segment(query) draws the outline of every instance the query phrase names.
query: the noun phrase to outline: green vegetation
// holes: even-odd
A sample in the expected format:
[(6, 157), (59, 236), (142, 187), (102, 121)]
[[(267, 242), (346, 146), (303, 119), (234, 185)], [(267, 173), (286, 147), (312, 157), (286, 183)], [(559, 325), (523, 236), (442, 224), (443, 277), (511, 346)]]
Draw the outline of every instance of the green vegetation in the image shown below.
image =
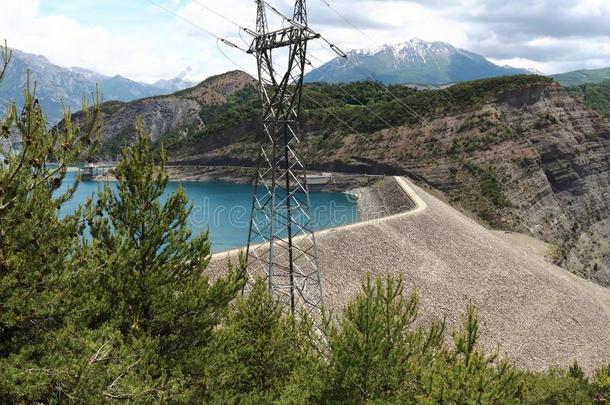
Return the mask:
[(600, 113), (610, 117), (610, 79), (603, 82), (595, 84), (586, 84), (574, 87), (568, 89), (572, 95), (587, 105)]
[(495, 207), (499, 208), (511, 206), (510, 203), (506, 197), (503, 182), (501, 181), (493, 168), (483, 168), (472, 162), (465, 162), (464, 167), (469, 174), (476, 179), (476, 183), (480, 185), (480, 194), (484, 197), (486, 201), (491, 202)]
[(553, 75), (552, 77), (563, 86), (569, 87), (572, 86), (578, 86), (586, 84), (593, 84), (602, 82), (610, 79), (610, 67), (607, 68), (575, 71), (562, 74)]
[[(328, 108), (345, 122), (349, 122), (351, 127), (362, 133), (370, 133), (380, 129), (387, 128), (389, 124), (393, 126), (417, 123), (422, 117), (437, 116), (456, 110), (460, 111), (466, 106), (471, 107), (493, 99), (502, 93), (544, 83), (550, 83), (551, 79), (535, 76), (514, 76), (488, 79), (457, 84), (442, 90), (416, 90), (402, 86), (392, 86), (386, 87), (379, 83), (373, 86), (365, 82), (335, 85), (315, 83), (305, 86), (304, 98), (305, 120), (323, 121), (319, 126), (326, 129), (331, 128), (335, 131), (346, 133), (352, 132), (341, 122), (324, 112), (321, 108)], [(357, 107), (367, 105), (374, 113)], [(412, 110), (411, 114), (406, 113), (404, 109)], [(356, 97), (350, 97), (350, 93)]]
[[(168, 182), (163, 148), (153, 154), (148, 134), (139, 122), (135, 126), (135, 145), (122, 149), (122, 160), (116, 171), (118, 191), (105, 187), (96, 201), (90, 200), (72, 215), (60, 217), (58, 209), (70, 198), (73, 188), (57, 196), (69, 163), (93, 154), (100, 127), (100, 108), (98, 102), (84, 114), (81, 127), (73, 126), (68, 113), (62, 129), (49, 130), (33, 93), (27, 87), (24, 113), (19, 115), (13, 104), (0, 123), (0, 258), (0, 402), (10, 404), (154, 403), (333, 404), (391, 403), (410, 404), (557, 404), (592, 403), (597, 395), (600, 401), (610, 395), (610, 367), (603, 368), (588, 378), (576, 364), (566, 370), (554, 369), (545, 373), (526, 373), (493, 353), (486, 353), (479, 344), (479, 319), (473, 306), (468, 308), (461, 327), (447, 340), (443, 320), (424, 326), (417, 319), (418, 299), (414, 292), (408, 294), (400, 280), (366, 279), (359, 294), (338, 317), (327, 317), (318, 330), (312, 320), (288, 317), (260, 280), (246, 296), (239, 294), (245, 282), (244, 260), (229, 266), (223, 278), (209, 280), (206, 270), (211, 256), (207, 233), (193, 238), (186, 222), (190, 208), (183, 190), (179, 189), (164, 201), (160, 198)], [(24, 147), (17, 149), (10, 147), (15, 135)]]
[[(552, 82), (552, 80), (544, 77), (524, 75), (522, 76), (500, 77), (458, 84), (443, 90), (426, 90), (420, 91), (404, 86), (385, 86), (381, 83), (359, 82), (344, 84), (313, 83), (305, 85), (303, 99), (303, 126), (325, 134), (345, 135), (356, 131), (366, 134), (392, 126), (418, 123), (422, 117), (447, 113), (490, 100), (503, 93), (529, 86)], [(212, 136), (236, 128), (246, 128), (260, 134), (260, 130), (256, 123), (261, 114), (258, 92), (252, 87), (248, 87), (230, 96), (226, 104), (204, 108), (199, 114), (206, 124), (206, 128), (186, 139), (172, 139), (169, 144), (163, 139), (170, 152), (189, 146), (203, 138)], [(405, 113), (405, 104), (413, 113)]]

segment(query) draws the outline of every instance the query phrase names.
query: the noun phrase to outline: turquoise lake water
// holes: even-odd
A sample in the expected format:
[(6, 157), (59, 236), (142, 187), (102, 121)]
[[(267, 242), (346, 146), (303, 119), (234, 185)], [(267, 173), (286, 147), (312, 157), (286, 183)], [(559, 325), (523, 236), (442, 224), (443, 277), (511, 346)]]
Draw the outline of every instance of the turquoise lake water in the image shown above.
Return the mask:
[[(252, 185), (246, 185), (217, 182), (170, 182), (167, 188), (165, 196), (176, 190), (179, 184), (183, 186), (193, 206), (192, 212), (189, 219), (192, 230), (195, 235), (205, 231), (209, 229), (213, 252), (219, 252), (245, 246), (247, 242), (252, 202)], [(350, 195), (345, 193), (330, 193), (310, 192), (313, 217), (313, 224), (315, 230), (332, 228), (357, 222), (358, 218), (355, 199)], [(74, 198), (62, 207), (62, 213), (66, 214), (72, 212), (89, 197), (95, 194), (104, 184), (97, 182), (81, 182), (75, 194)], [(75, 179), (76, 173), (68, 173), (64, 184), (69, 184)], [(110, 183), (114, 189), (114, 184)]]

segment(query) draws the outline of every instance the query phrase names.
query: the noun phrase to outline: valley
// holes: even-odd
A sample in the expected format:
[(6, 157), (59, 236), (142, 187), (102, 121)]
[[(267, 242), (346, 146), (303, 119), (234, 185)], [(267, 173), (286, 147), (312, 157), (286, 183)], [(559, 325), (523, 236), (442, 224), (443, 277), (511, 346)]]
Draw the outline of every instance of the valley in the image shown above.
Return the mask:
[(0, 321), (0, 404), (365, 404), (546, 405), (605, 404), (610, 398), (610, 66), (609, 0), (514, 1), (476, 0), (309, 1), (237, 0), (216, 3), (209, 0), (81, 1), (6, 0), (0, 7)]

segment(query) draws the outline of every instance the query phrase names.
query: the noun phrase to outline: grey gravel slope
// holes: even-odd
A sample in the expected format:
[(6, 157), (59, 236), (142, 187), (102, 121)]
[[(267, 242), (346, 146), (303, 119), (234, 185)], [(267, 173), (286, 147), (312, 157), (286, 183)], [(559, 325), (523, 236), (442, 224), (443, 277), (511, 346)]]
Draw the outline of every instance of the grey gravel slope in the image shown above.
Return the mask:
[[(339, 309), (359, 291), (362, 278), (367, 274), (402, 276), (408, 284), (416, 287), (420, 296), (422, 321), (447, 317), (448, 325), (456, 325), (469, 302), (473, 302), (481, 314), (483, 343), (490, 350), (498, 348), (520, 366), (539, 371), (553, 365), (565, 366), (575, 359), (586, 369), (591, 370), (610, 361), (610, 290), (573, 275), (547, 262), (533, 251), (500, 237), (419, 188), (410, 185), (427, 205), (426, 209), (321, 233), (317, 237), (326, 306)], [(211, 266), (217, 270), (223, 268), (225, 255), (220, 254)]]

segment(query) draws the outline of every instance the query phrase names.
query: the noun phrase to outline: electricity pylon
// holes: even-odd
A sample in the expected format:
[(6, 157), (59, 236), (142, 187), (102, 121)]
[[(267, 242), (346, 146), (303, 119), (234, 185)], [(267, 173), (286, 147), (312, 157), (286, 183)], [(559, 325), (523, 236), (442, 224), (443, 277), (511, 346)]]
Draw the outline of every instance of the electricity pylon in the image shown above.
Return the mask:
[[(269, 31), (265, 0), (256, 0), (257, 8), (256, 34), (248, 52), (256, 55), (263, 113), (263, 126), (265, 137), (261, 142), (257, 173), (254, 186), (252, 210), (247, 254), (249, 283), (259, 276), (265, 278), (271, 293), (282, 300), (293, 314), (319, 315), (323, 299), (310, 200), (305, 169), (295, 149), (299, 142), (299, 123), (304, 71), (307, 62), (306, 55), (308, 41), (320, 37), (307, 27), (306, 1), (296, 0), (290, 27)], [(281, 59), (281, 66), (275, 63)]]

